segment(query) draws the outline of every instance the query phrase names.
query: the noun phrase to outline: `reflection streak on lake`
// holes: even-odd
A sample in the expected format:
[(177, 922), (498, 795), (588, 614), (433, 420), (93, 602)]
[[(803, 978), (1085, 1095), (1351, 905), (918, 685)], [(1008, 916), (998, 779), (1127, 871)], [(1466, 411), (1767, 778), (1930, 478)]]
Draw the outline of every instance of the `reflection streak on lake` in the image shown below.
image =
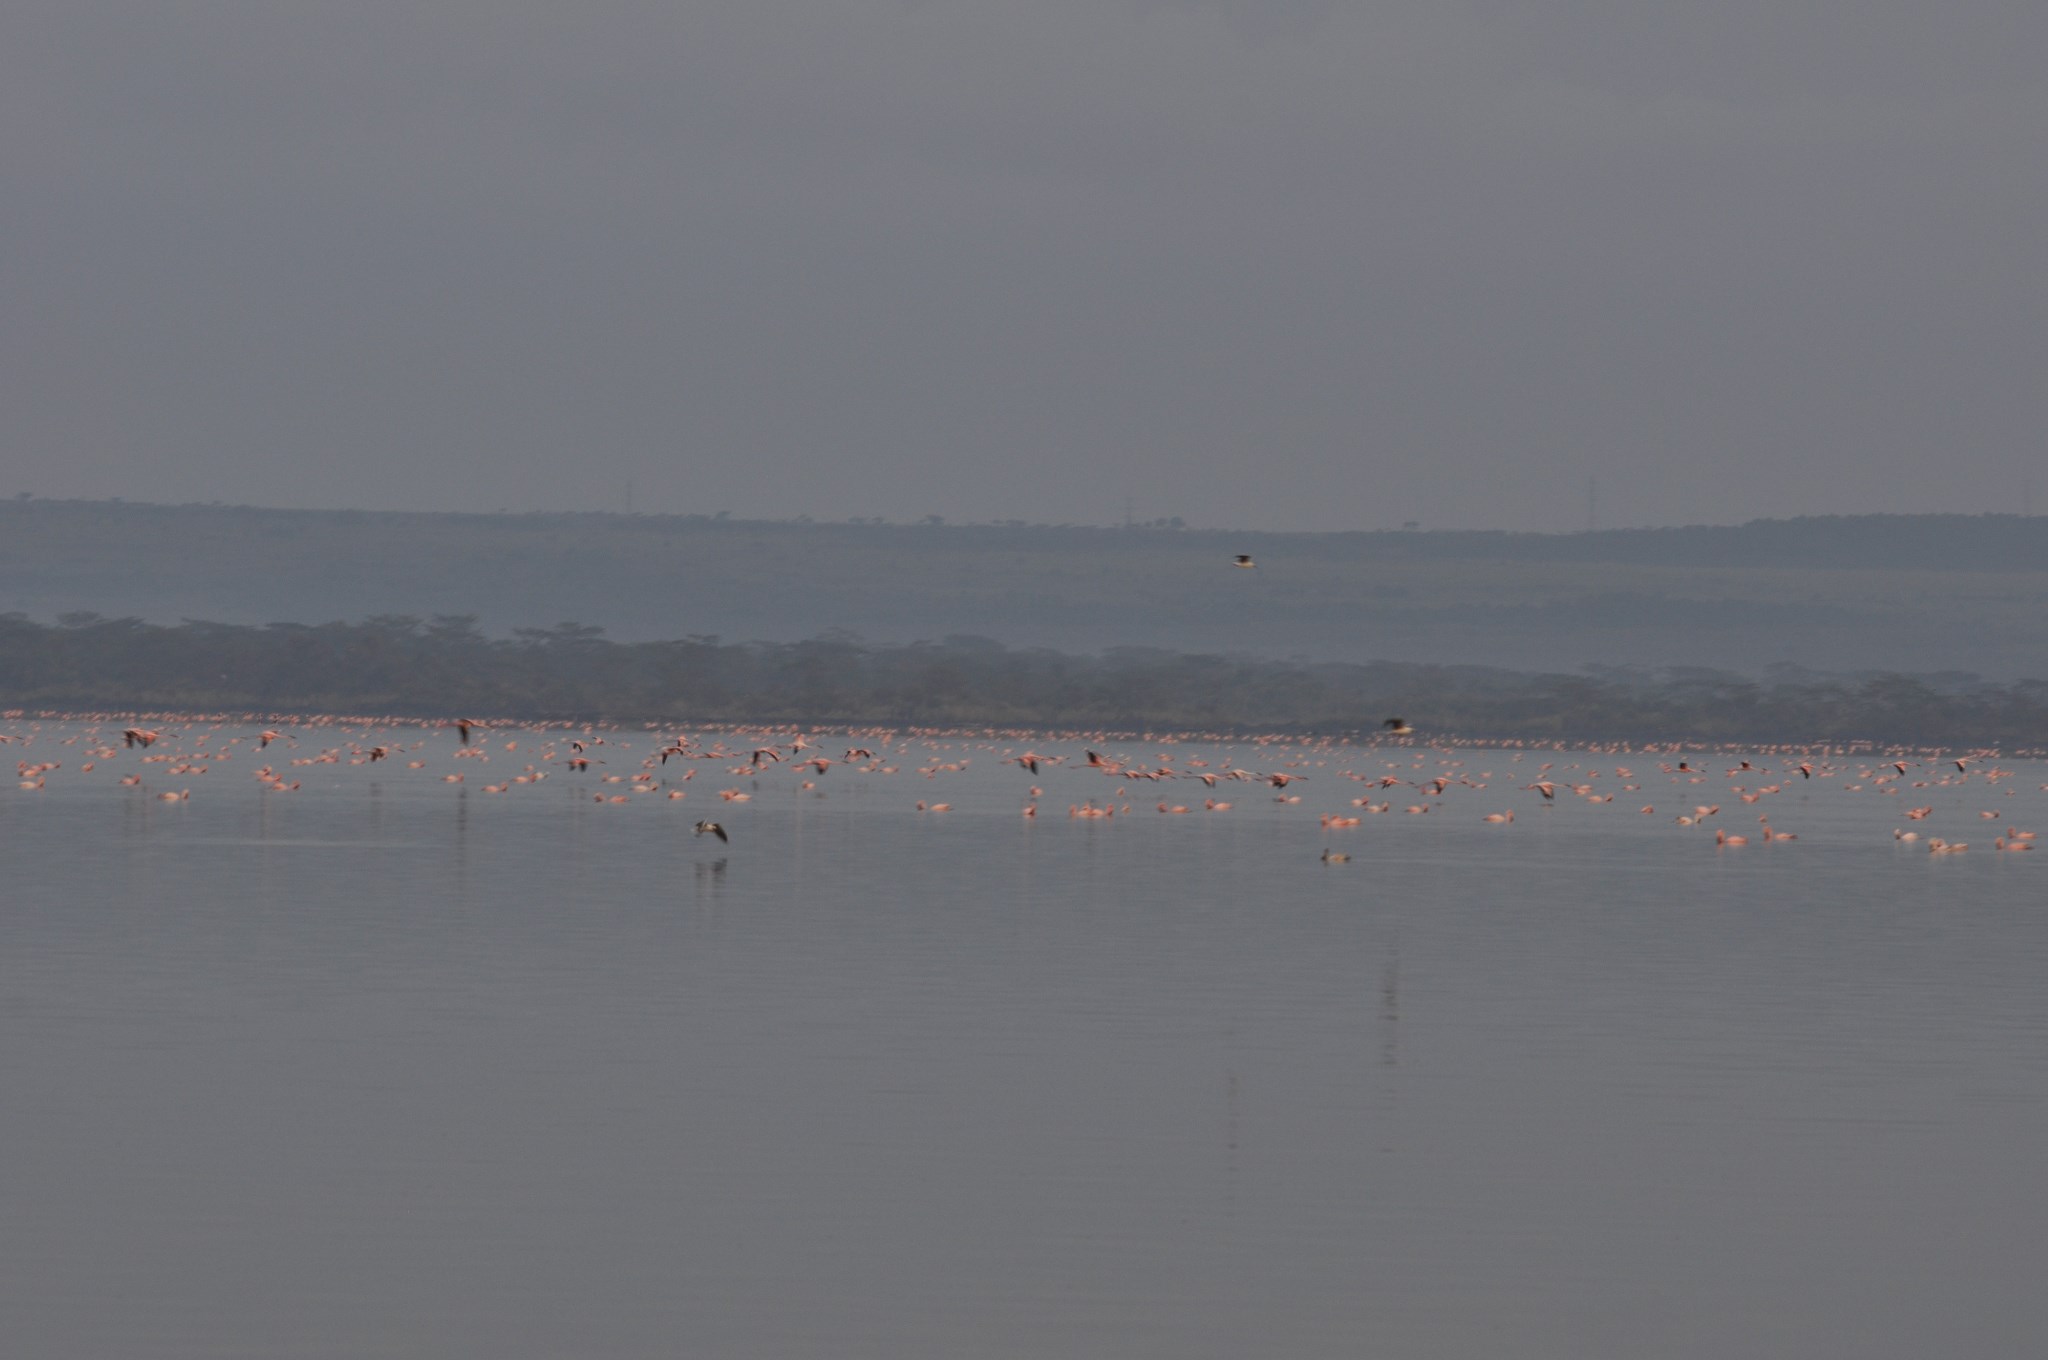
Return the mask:
[[(1668, 819), (1707, 788), (1731, 831), (1756, 817), (1721, 776), (1694, 787), (1627, 759), (1649, 791), (1606, 806), (1522, 792), (1540, 758), (1613, 770), (1615, 757), (1459, 752), (1482, 791), (1453, 788), (1432, 813), (1322, 829), (1363, 787), (1341, 777), (1409, 754), (1315, 751), (1296, 806), (1240, 783), (1234, 810), (1156, 813), (1160, 786), (1132, 786), (1127, 817), (1070, 821), (1065, 808), (1123, 785), (1064, 765), (1029, 775), (970, 742), (940, 753), (970, 768), (933, 779), (847, 770), (740, 778), (704, 764), (686, 799), (596, 803), (595, 771), (493, 796), (440, 782), (454, 738), (429, 733), (431, 768), (321, 766), (296, 794), (264, 794), (235, 762), (138, 791), (64, 770), (0, 803), (0, 1062), (4, 1203), (0, 1312), (21, 1355), (61, 1356), (1703, 1356), (2022, 1355), (2048, 1336), (2034, 1278), (2048, 1235), (2038, 1131), (2048, 1124), (2048, 855), (1991, 853), (1996, 827), (2048, 823), (2047, 772), (1882, 797), (1845, 774), (1775, 796), (1769, 814), (1800, 841), (1727, 850)], [(1892, 840), (1906, 802), (1937, 805), (1922, 829), (1978, 844), (1950, 858)], [(614, 734), (616, 772), (637, 772), (648, 738)], [(47, 728), (28, 755), (76, 763)], [(730, 847), (689, 832), (706, 815), (730, 828)], [(1264, 771), (1284, 754), (1240, 746), (1232, 757)], [(1033, 782), (1046, 789), (1036, 821), (1017, 815)]]

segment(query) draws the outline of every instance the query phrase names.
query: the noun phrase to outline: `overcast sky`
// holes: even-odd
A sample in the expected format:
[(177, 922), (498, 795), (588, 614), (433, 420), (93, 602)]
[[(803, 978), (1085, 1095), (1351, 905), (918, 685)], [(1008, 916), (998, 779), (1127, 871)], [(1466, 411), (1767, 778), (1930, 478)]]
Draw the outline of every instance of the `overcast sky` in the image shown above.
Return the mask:
[(2048, 425), (2047, 6), (2036, 1), (1422, 0), (1348, 5), (1311, 0), (735, 0), (727, 5), (449, 0), (347, 3), (11, 0), (0, 29), (0, 494), (432, 509), (620, 508), (743, 515), (1117, 522), (1126, 512), (1232, 528), (1585, 527), (1592, 478), (1602, 525), (1724, 522), (1783, 513), (2023, 509)]

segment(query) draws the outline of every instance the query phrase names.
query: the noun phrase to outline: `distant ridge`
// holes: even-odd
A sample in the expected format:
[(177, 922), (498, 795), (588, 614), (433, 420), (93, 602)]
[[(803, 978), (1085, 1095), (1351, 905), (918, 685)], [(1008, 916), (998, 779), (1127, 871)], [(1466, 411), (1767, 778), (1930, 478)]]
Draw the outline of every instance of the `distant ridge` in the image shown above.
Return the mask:
[[(17, 499), (0, 502), (0, 609), (47, 621), (74, 610), (168, 622), (186, 618), (253, 623), (435, 614), (475, 616), (491, 635), (574, 620), (625, 641), (698, 635), (789, 641), (840, 631), (887, 643), (974, 633), (1014, 645), (1088, 651), (1124, 645), (1346, 661), (1394, 660), (1572, 671), (1587, 663), (1712, 666), (1754, 673), (1780, 662), (1827, 670), (1973, 671), (1996, 677), (2048, 672), (2048, 516), (1824, 516), (1717, 526), (1546, 534), (1453, 530), (1263, 533), (1191, 528), (775, 522), (697, 515), (347, 511)], [(1231, 570), (1236, 553), (1254, 555), (1258, 571)]]
[(1742, 525), (1598, 530), (1559, 534), (1453, 531), (1395, 536), (1420, 540), (1423, 555), (1537, 561), (1601, 562), (1684, 567), (1785, 567), (1837, 570), (1909, 568), (1948, 571), (2048, 571), (2048, 517), (1989, 513), (1977, 515), (1902, 515), (1818, 516), (1750, 521)]
[(1006, 520), (982, 523), (746, 519), (723, 514), (625, 513), (599, 510), (503, 511), (422, 511), (302, 508), (115, 500), (47, 499), (19, 496), (0, 502), (0, 527), (23, 528), (39, 523), (134, 524), (166, 517), (183, 526), (198, 524), (253, 528), (262, 519), (274, 527), (455, 526), (519, 536), (599, 527), (631, 532), (784, 532), (827, 537), (938, 533), (1001, 545), (1021, 537), (1066, 536), (1097, 546), (1104, 535), (1224, 540), (1320, 559), (1461, 559), (1618, 563), (1669, 566), (1727, 566), (1978, 571), (2048, 571), (2048, 516), (2001, 513), (1828, 515), (1754, 520), (1739, 524), (1599, 529), (1549, 533), (1475, 529), (1364, 529), (1337, 531), (1276, 531), (1184, 526), (1157, 521), (1132, 525), (1042, 524)]

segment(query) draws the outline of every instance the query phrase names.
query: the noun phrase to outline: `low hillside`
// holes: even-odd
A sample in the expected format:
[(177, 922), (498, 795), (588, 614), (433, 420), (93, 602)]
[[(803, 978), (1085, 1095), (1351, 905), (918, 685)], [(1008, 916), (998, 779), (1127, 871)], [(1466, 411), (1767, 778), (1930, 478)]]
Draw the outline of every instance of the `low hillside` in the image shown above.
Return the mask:
[[(2048, 674), (2048, 519), (1944, 516), (1767, 521), (1743, 526), (1552, 535), (1412, 532), (1278, 535), (1168, 528), (779, 522), (589, 514), (405, 514), (18, 500), (0, 503), (0, 609), (47, 621), (76, 610), (167, 623), (190, 617), (228, 623), (317, 622), (385, 614), (475, 616), (488, 635), (575, 621), (627, 641), (696, 636), (788, 642), (836, 631), (890, 644), (974, 633), (1010, 644), (1090, 652), (1128, 645), (1356, 662), (1391, 660), (1570, 671), (1587, 664), (1698, 665), (1750, 673), (1787, 661), (1821, 670), (1973, 671), (1998, 678)], [(1238, 552), (1257, 560), (1249, 571), (1230, 565)]]

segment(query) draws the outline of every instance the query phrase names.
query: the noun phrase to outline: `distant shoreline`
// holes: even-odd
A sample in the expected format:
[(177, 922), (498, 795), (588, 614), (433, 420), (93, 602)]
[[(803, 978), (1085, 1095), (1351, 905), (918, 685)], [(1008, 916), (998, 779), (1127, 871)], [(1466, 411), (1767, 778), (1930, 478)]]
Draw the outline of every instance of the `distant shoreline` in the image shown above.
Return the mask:
[[(1366, 733), (1319, 733), (1285, 730), (1172, 730), (1120, 731), (1035, 727), (911, 727), (785, 722), (755, 724), (622, 722), (599, 719), (529, 719), (489, 715), (468, 719), (474, 732), (594, 731), (622, 733), (683, 731), (755, 737), (803, 735), (853, 739), (1009, 740), (1075, 744), (1274, 744), (1393, 752), (1462, 749), (1515, 752), (1584, 752), (1639, 756), (1749, 754), (1848, 757), (1892, 755), (1944, 759), (1962, 753), (1973, 759), (2048, 759), (2048, 747), (2007, 751), (1993, 748), (1884, 744), (1867, 741), (1766, 743), (1676, 741), (1544, 741), (1437, 734), (1385, 739)], [(430, 730), (455, 727), (457, 718), (413, 715), (242, 711), (114, 710), (77, 711), (0, 709), (0, 721), (102, 726), (111, 722), (264, 727), (286, 729), (415, 728)]]
[(726, 643), (702, 636), (656, 643), (613, 643), (596, 627), (568, 624), (492, 641), (467, 616), (385, 616), (351, 624), (239, 626), (195, 621), (170, 627), (77, 614), (54, 626), (0, 616), (0, 708), (23, 714), (379, 714), (387, 721), (439, 721), (461, 716), (525, 723), (669, 727), (1119, 733), (1372, 740), (1396, 714), (1427, 740), (1562, 748), (2035, 751), (2048, 733), (2048, 684), (1886, 674), (1759, 681), (1695, 669), (1562, 674), (1406, 663), (1308, 663), (1127, 647), (1096, 657), (1006, 646), (982, 637), (888, 647), (834, 634), (797, 643)]

